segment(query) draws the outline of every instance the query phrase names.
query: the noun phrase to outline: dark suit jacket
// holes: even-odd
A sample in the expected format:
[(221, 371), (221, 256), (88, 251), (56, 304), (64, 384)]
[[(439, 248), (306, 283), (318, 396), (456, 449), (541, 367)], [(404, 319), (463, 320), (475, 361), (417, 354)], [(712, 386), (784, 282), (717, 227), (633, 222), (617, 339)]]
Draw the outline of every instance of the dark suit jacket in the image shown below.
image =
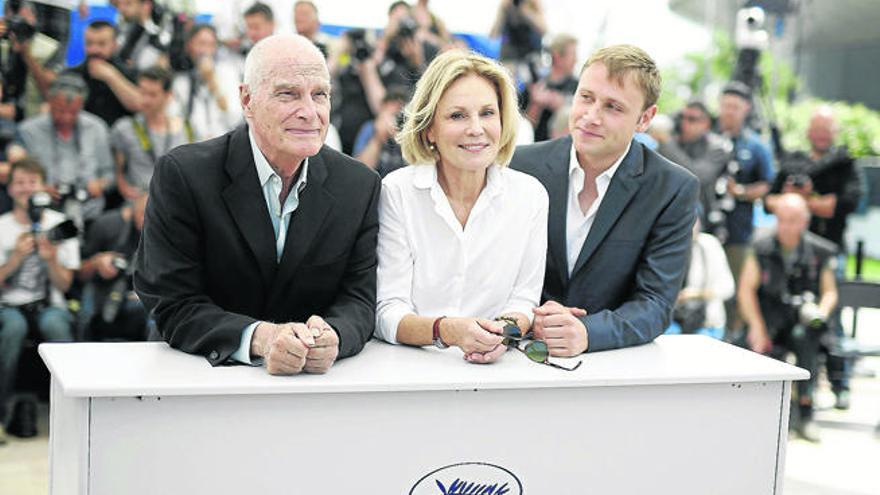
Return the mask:
[(548, 252), (542, 301), (553, 300), (565, 305), (585, 308), (589, 314), (582, 319), (588, 331), (590, 352), (651, 342), (669, 326), (671, 312), (681, 285), (688, 256), (698, 194), (698, 181), (691, 173), (667, 160), (635, 141), (613, 177), (580, 253), (570, 278), (568, 274), (566, 224), (569, 189), (569, 164), (572, 141), (570, 136), (518, 148), (510, 166), (534, 176), (546, 187), (550, 200), (548, 228)]
[(379, 176), (358, 162), (326, 147), (309, 159), (307, 185), (300, 193), (300, 203), (291, 218), (281, 261), (276, 263), (275, 237), (253, 159), (246, 126), (210, 141), (178, 147), (159, 160), (152, 180), (144, 227), (136, 258), (134, 287), (148, 310), (152, 312), (162, 336), (175, 348), (206, 356), (213, 365), (224, 363), (239, 346), (243, 328), (258, 320), (274, 322), (306, 321), (313, 313), (321, 316), (337, 331), (340, 341), (339, 358), (357, 354), (372, 334), (375, 322)]

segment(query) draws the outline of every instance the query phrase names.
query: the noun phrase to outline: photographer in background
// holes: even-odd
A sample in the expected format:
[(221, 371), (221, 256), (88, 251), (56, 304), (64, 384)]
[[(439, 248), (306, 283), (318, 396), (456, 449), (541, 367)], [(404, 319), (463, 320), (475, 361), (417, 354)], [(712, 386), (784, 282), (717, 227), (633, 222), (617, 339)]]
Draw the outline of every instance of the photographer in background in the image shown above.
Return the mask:
[(331, 121), (339, 131), (343, 152), (352, 155), (357, 134), (364, 123), (371, 120), (379, 111), (385, 95), (385, 88), (377, 70), (376, 53), (371, 39), (364, 29), (357, 28), (346, 31), (342, 38), (340, 55), (332, 91), (332, 110)]
[(724, 336), (726, 320), (724, 301), (735, 295), (734, 281), (721, 244), (713, 235), (701, 231), (702, 206), (697, 205), (697, 217), (692, 230), (691, 254), (682, 289), (679, 293), (672, 315), (674, 324), (664, 333), (671, 334), (681, 333), (685, 334), (694, 333), (704, 335), (721, 340)]
[(127, 66), (133, 69), (140, 70), (156, 65), (168, 66), (170, 62), (169, 50), (174, 32), (173, 22), (168, 17), (164, 8), (150, 0), (117, 0), (116, 5), (120, 19), (119, 23), (118, 56)]
[(387, 92), (379, 112), (375, 119), (364, 123), (359, 132), (353, 148), (353, 156), (358, 160), (379, 173), (382, 178), (392, 171), (407, 165), (402, 155), (400, 146), (394, 138), (403, 125), (403, 108), (407, 101), (407, 95), (397, 90)]
[(314, 43), (328, 60), (332, 59), (330, 51), (330, 40), (328, 36), (320, 31), (320, 21), (317, 6), (312, 2), (308, 0), (299, 0), (294, 3), (293, 14), (294, 27), (297, 33), (307, 38)]
[(201, 141), (222, 135), (243, 122), (238, 96), (239, 76), (234, 66), (228, 62), (218, 58), (218, 42), (215, 29), (209, 24), (196, 24), (188, 31), (185, 50), (189, 68), (175, 72), (172, 85), (173, 103), (169, 109), (169, 113), (180, 116), (191, 130), (195, 141)]
[(542, 46), (542, 39), (547, 30), (544, 12), (539, 0), (501, 0), (496, 18), (490, 32), (490, 36), (494, 38), (501, 37), (501, 46), (500, 61), (510, 68), (517, 81), (530, 84), (538, 80), (538, 70)]
[(83, 109), (101, 118), (108, 126), (112, 126), (118, 119), (132, 114), (138, 110), (141, 104), (139, 93), (134, 83), (137, 72), (126, 66), (115, 54), (117, 48), (116, 39), (116, 27), (107, 21), (98, 20), (90, 23), (84, 31), (85, 49), (86, 59), (80, 64), (69, 69), (79, 74), (88, 85), (88, 96), (84, 104)]
[(36, 5), (27, 2), (15, 1), (6, 1), (4, 7), (4, 16), (0, 22), (0, 74), (2, 78), (3, 94), (0, 100), (0, 119), (17, 122), (40, 112), (40, 105), (47, 99), (49, 87), (56, 73), (63, 69), (65, 52), (58, 40), (39, 32), (40, 21), (37, 15)]
[(382, 56), (378, 69), (384, 87), (388, 89), (396, 88), (405, 92), (408, 97), (412, 95), (416, 83), (431, 61), (438, 53), (438, 48), (430, 43), (420, 39), (418, 35), (420, 28), (418, 24), (411, 15), (411, 6), (405, 2), (399, 1), (393, 3), (389, 10), (388, 23), (384, 31), (379, 51)]
[[(754, 203), (766, 195), (775, 176), (774, 166), (770, 150), (746, 124), (752, 109), (752, 92), (750, 87), (738, 81), (731, 81), (722, 90), (719, 104), (718, 127), (723, 136), (731, 141), (733, 146), (732, 159), (722, 173), (718, 191), (719, 209), (724, 212), (725, 250), (731, 270), (737, 283), (748, 251), (753, 232), (753, 217)], [(735, 298), (729, 301), (726, 310), (728, 317), (728, 330), (734, 331), (742, 327)]]
[[(793, 193), (801, 195), (806, 201), (812, 216), (809, 228), (811, 232), (836, 244), (839, 249), (836, 275), (838, 280), (843, 279), (846, 263), (845, 233), (847, 218), (857, 207), (864, 189), (857, 166), (844, 147), (833, 146), (839, 129), (832, 109), (828, 106), (821, 106), (812, 113), (807, 132), (807, 137), (811, 148), (809, 152), (798, 151), (785, 155), (781, 160), (781, 167), (769, 194), (765, 199), (765, 208), (772, 213), (782, 194)], [(846, 410), (849, 406), (849, 363), (842, 358), (829, 355), (826, 361), (830, 381), (836, 397), (835, 408)], [(843, 335), (838, 310), (832, 317), (829, 324), (831, 330), (839, 337)]]
[(810, 215), (806, 200), (800, 194), (786, 193), (778, 198), (773, 208), (778, 221), (775, 230), (758, 237), (753, 242), (754, 252), (746, 258), (740, 278), (737, 295), (740, 311), (748, 324), (747, 343), (752, 350), (783, 360), (788, 350), (795, 354), (796, 364), (810, 371), (810, 380), (797, 382), (799, 416), (791, 423), (800, 436), (809, 441), (819, 441), (818, 428), (813, 421), (813, 394), (818, 369), (817, 360), (821, 340), (826, 334), (828, 318), (837, 303), (837, 292), (834, 274), (836, 245), (807, 231)]
[[(706, 105), (698, 100), (692, 100), (685, 105), (679, 116), (678, 133), (675, 140), (669, 143), (669, 148), (662, 146), (657, 150), (663, 155), (691, 171), (700, 181), (700, 201), (703, 213), (701, 220), (704, 232), (712, 233), (723, 245), (728, 239), (726, 216), (736, 206), (734, 201), (722, 201), (727, 195), (729, 169), (733, 155), (733, 147), (731, 141), (711, 132), (713, 119)], [(676, 160), (671, 157), (670, 148), (677, 151)]]
[(566, 34), (560, 34), (555, 37), (550, 45), (551, 63), (550, 71), (548, 75), (530, 86), (524, 97), (525, 114), (535, 126), (534, 141), (542, 141), (550, 139), (550, 123), (555, 113), (561, 108), (570, 103), (578, 85), (578, 78), (572, 74), (577, 60), (577, 39), (573, 36)]
[(108, 128), (102, 119), (82, 110), (88, 95), (86, 84), (78, 74), (68, 70), (59, 74), (52, 83), (50, 90), (49, 112), (26, 120), (19, 127), (19, 135), (21, 143), (29, 155), (35, 157), (46, 169), (46, 189), (65, 214), (81, 228), (88, 221), (96, 217), (103, 211), (105, 204), (105, 192), (113, 190), (113, 164), (110, 152)]
[(30, 157), (12, 163), (9, 191), (14, 203), (13, 210), (0, 216), (0, 305), (0, 421), (0, 426), (7, 425), (11, 434), (23, 437), (36, 436), (36, 406), (30, 401), (25, 401), (14, 408), (16, 418), (7, 418), (7, 403), (13, 391), (23, 342), (30, 328), (37, 331), (43, 340), (49, 342), (68, 342), (73, 340), (72, 328), (73, 318), (66, 308), (64, 294), (69, 288), (73, 279), (73, 272), (80, 266), (79, 245), (75, 237), (52, 242), (59, 237), (53, 229), (65, 220), (63, 214), (44, 208), (49, 201), (45, 196), (45, 171), (37, 161)]
[(85, 245), (82, 252), (83, 262), (78, 275), (79, 280), (86, 283), (85, 290), (91, 303), (85, 305), (91, 312), (84, 340), (106, 341), (111, 340), (141, 341), (147, 338), (147, 317), (145, 309), (133, 291), (131, 272), (132, 261), (143, 227), (144, 213), (148, 197), (147, 193), (143, 193), (130, 204), (117, 210), (107, 212), (93, 222), (86, 236)]

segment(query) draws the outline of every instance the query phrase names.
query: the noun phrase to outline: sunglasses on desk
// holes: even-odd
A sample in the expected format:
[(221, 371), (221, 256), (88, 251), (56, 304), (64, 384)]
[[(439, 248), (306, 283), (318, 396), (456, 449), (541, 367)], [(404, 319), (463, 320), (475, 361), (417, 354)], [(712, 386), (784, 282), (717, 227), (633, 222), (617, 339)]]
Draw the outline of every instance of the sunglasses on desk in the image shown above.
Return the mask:
[(573, 371), (579, 368), (583, 361), (579, 361), (572, 367), (568, 367), (549, 361), (550, 352), (545, 341), (524, 338), (520, 329), (512, 318), (506, 318), (502, 317), (497, 320), (505, 322), (502, 332), (502, 344), (510, 348), (515, 348), (524, 354), (532, 361), (559, 369), (569, 371)]

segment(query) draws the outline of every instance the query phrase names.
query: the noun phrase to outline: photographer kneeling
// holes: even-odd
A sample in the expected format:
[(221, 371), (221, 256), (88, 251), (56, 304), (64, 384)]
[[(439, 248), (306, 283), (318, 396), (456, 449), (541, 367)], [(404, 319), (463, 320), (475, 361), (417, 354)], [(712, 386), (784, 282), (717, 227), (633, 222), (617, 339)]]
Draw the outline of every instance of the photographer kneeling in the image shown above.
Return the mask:
[[(25, 158), (11, 164), (9, 192), (13, 200), (13, 211), (0, 216), (0, 305), (0, 414), (0, 420), (6, 419), (6, 404), (14, 385), (23, 342), (30, 327), (37, 330), (44, 341), (60, 342), (73, 341), (72, 328), (73, 318), (66, 308), (63, 293), (70, 287), (74, 270), (79, 269), (80, 259), (76, 231), (61, 213), (44, 208), (52, 201), (45, 192), (45, 171), (37, 160)], [(34, 436), (35, 419), (30, 417), (14, 422), (30, 426), (24, 431), (9, 431), (19, 436)], [(37, 409), (31, 407), (26, 409), (27, 416), (35, 416)]]
[(86, 291), (92, 304), (88, 305), (91, 313), (87, 328), (86, 340), (123, 340), (136, 341), (147, 340), (147, 318), (146, 311), (134, 292), (132, 285), (132, 259), (141, 235), (148, 194), (144, 193), (126, 207), (104, 213), (93, 222), (88, 231), (85, 242), (82, 267), (78, 274), (79, 279), (86, 283)]
[(817, 358), (820, 342), (827, 329), (826, 320), (838, 301), (834, 272), (836, 246), (830, 242), (807, 231), (810, 215), (806, 201), (799, 194), (787, 193), (780, 196), (774, 209), (777, 219), (776, 230), (753, 240), (754, 254), (748, 255), (742, 270), (738, 292), (738, 304), (744, 318), (748, 323), (747, 345), (754, 351), (784, 360), (786, 352), (791, 350), (795, 355), (797, 365), (811, 372), (810, 380), (797, 382), (799, 421), (792, 426), (805, 440), (818, 441), (818, 431), (812, 420), (813, 410), (813, 390), (816, 382)]

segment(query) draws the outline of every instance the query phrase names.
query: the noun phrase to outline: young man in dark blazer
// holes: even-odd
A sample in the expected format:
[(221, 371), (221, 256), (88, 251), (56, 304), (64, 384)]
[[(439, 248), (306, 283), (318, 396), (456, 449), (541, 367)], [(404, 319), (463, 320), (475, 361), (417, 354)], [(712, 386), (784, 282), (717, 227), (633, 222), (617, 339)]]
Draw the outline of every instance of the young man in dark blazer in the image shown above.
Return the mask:
[(656, 103), (660, 90), (660, 75), (654, 62), (643, 50), (626, 44), (604, 48), (593, 54), (582, 69), (569, 120), (571, 136), (518, 148), (510, 167), (533, 175), (546, 187), (550, 198), (547, 265), (541, 306), (535, 309), (534, 334), (547, 342), (552, 355), (567, 356), (646, 343), (665, 331), (685, 272), (698, 193), (698, 181), (693, 175), (632, 139), (636, 132), (645, 132), (656, 112)]
[(323, 56), (305, 37), (288, 34), (265, 38), (249, 52), (239, 98), (248, 124), (214, 140), (178, 147), (159, 161), (152, 180), (142, 240), (138, 250), (135, 275), (135, 290), (155, 318), (160, 334), (175, 348), (205, 356), (214, 365), (236, 362), (258, 365), (262, 360), (270, 374), (325, 373), (336, 359), (357, 354), (372, 335), (375, 319), (379, 177), (357, 161), (322, 146), (329, 122), (330, 77)]

